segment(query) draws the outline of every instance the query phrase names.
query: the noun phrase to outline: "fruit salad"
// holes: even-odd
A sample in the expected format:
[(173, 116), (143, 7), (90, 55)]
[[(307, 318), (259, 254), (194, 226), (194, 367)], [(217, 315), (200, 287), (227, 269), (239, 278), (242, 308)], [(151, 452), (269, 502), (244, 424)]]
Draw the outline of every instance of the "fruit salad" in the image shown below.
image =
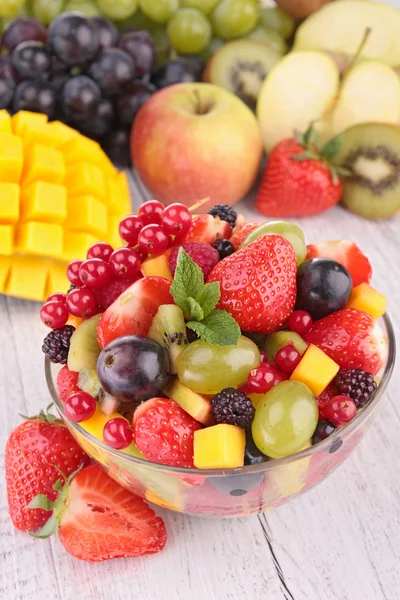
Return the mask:
[(56, 384), (66, 418), (116, 450), (156, 463), (195, 470), (236, 468), (289, 456), (336, 433), (355, 417), (373, 398), (387, 354), (387, 340), (377, 321), (386, 310), (386, 298), (370, 285), (372, 270), (369, 260), (353, 242), (338, 240), (306, 245), (304, 234), (298, 226), (285, 220), (250, 224), (229, 205), (216, 205), (206, 214), (191, 214), (202, 205), (201, 201), (192, 211), (182, 204), (164, 205), (153, 199), (120, 221), (119, 232), (126, 245), (115, 249), (105, 242), (94, 243), (87, 251), (86, 260), (72, 260), (66, 273), (72, 287), (50, 296), (41, 308), (41, 319), (51, 330), (43, 341), (43, 351), (49, 360), (60, 365)]

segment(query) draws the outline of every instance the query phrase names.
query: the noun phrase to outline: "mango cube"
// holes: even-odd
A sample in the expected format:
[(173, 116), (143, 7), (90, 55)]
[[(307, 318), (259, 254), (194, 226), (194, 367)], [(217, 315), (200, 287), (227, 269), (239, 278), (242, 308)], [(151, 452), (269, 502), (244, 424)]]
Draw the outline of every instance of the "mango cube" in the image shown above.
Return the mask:
[(88, 195), (68, 198), (68, 212), (65, 224), (66, 229), (72, 231), (78, 231), (90, 233), (101, 236), (107, 234), (108, 227), (107, 210), (106, 206), (95, 197)]
[(123, 242), (122, 241), (119, 234), (119, 224), (120, 218), (110, 215), (108, 218), (108, 231), (107, 240), (113, 248), (117, 248), (121, 246)]
[(48, 269), (46, 262), (40, 258), (31, 256), (23, 256), (15, 255), (12, 259), (12, 264), (5, 292), (10, 295), (38, 301), (43, 299), (45, 293)]
[(148, 258), (143, 261), (141, 265), (141, 271), (144, 276), (160, 276), (172, 282), (173, 278), (170, 270), (168, 262), (172, 249), (168, 249), (160, 254)]
[(35, 181), (40, 180), (56, 184), (63, 184), (65, 176), (65, 166), (63, 156), (61, 152), (53, 148), (49, 148), (40, 144), (34, 144), (30, 149), (26, 156), (22, 177), (22, 184), (25, 186)]
[(111, 215), (115, 215), (121, 218), (122, 217), (131, 214), (131, 203), (130, 199), (129, 188), (123, 185), (123, 183), (118, 177), (107, 180), (107, 204)]
[(234, 468), (243, 466), (244, 462), (245, 438), (245, 433), (244, 429), (233, 425), (225, 424), (219, 424), (213, 426), (198, 430), (194, 432), (194, 465), (198, 468)]
[(12, 129), (11, 118), (7, 110), (3, 109), (1, 110), (0, 111), (0, 132), (2, 132), (12, 134)]
[(102, 171), (98, 167), (87, 162), (82, 162), (68, 167), (65, 179), (65, 183), (68, 188), (69, 197), (77, 196), (90, 195), (96, 196), (99, 200), (104, 200), (105, 194), (105, 179)]
[(20, 252), (50, 256), (54, 255), (58, 256), (62, 253), (63, 245), (63, 230), (62, 225), (38, 222), (29, 222), (24, 224), (20, 224), (17, 228), (16, 233), (16, 244), (17, 248)]
[(56, 136), (58, 138), (58, 142), (57, 147), (60, 147), (74, 137), (80, 135), (77, 131), (63, 123), (59, 121), (54, 121), (47, 124), (47, 128), (52, 131), (52, 135)]
[(302, 357), (299, 363), (291, 375), (290, 380), (298, 381), (304, 383), (311, 390), (315, 397), (318, 397), (334, 378), (339, 370), (339, 365), (336, 363), (320, 349), (316, 346), (311, 344)]
[(12, 125), (15, 136), (21, 136), (24, 128), (28, 125), (33, 125), (46, 124), (48, 120), (47, 115), (34, 112), (26, 111), (21, 110), (11, 117)]
[(18, 184), (14, 183), (0, 183), (0, 224), (12, 224), (18, 222), (20, 211), (20, 189)]
[(96, 165), (97, 157), (102, 151), (100, 145), (95, 141), (79, 134), (72, 137), (63, 145), (62, 149), (67, 166), (79, 162), (89, 162)]
[(85, 259), (88, 248), (98, 240), (98, 237), (85, 232), (74, 232), (66, 231), (64, 234), (64, 239), (63, 248), (60, 257), (63, 261), (69, 262), (75, 259)]
[(8, 275), (11, 267), (11, 258), (9, 257), (4, 256), (0, 256), (0, 293), (4, 292), (6, 287)]
[(53, 148), (57, 148), (60, 143), (56, 130), (49, 127), (48, 123), (29, 123), (23, 127), (22, 134), (23, 143), (26, 149), (35, 144), (39, 144)]
[(16, 136), (9, 133), (0, 133), (0, 182), (19, 183), (21, 176), (23, 165), (23, 156), (22, 143), (19, 137)]
[(361, 283), (352, 290), (349, 301), (346, 308), (354, 308), (366, 312), (376, 319), (380, 317), (385, 313), (387, 301), (385, 296), (370, 286), (366, 283)]
[(116, 412), (112, 413), (108, 416), (97, 406), (95, 412), (91, 418), (87, 420), (82, 422), (81, 425), (88, 433), (99, 439), (103, 442), (103, 433), (104, 425), (110, 420), (114, 418), (121, 418), (120, 414)]
[(66, 267), (65, 263), (60, 262), (56, 261), (50, 261), (49, 264), (49, 269), (46, 287), (45, 296), (47, 297), (51, 294), (56, 292), (65, 291), (65, 293), (68, 289), (70, 284), (66, 276)]
[(60, 185), (48, 183), (43, 181), (37, 181), (22, 190), (21, 205), (21, 222), (32, 221), (38, 221), (52, 223), (64, 223), (67, 213), (67, 199), (66, 188)]
[(12, 254), (14, 250), (14, 246), (15, 228), (13, 225), (5, 224), (0, 224), (0, 255), (4, 255), (7, 256)]

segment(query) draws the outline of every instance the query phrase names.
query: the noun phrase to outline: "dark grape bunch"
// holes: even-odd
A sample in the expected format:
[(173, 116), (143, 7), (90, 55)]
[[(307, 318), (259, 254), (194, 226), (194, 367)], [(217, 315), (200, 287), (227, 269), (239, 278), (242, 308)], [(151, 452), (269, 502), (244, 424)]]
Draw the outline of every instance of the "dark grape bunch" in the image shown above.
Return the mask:
[(160, 63), (155, 43), (147, 30), (129, 27), (121, 32), (108, 20), (99, 16), (89, 18), (78, 12), (66, 12), (54, 19), (48, 29), (36, 19), (25, 17), (14, 19), (3, 32), (0, 60), (0, 109), (6, 109), (13, 114), (21, 110), (25, 110), (47, 114), (50, 120), (58, 119), (75, 128), (83, 134), (100, 142), (111, 159), (121, 166), (130, 166), (129, 138), (131, 126), (140, 107), (159, 88), (184, 81), (193, 81), (201, 77), (202, 64), (184, 57)]

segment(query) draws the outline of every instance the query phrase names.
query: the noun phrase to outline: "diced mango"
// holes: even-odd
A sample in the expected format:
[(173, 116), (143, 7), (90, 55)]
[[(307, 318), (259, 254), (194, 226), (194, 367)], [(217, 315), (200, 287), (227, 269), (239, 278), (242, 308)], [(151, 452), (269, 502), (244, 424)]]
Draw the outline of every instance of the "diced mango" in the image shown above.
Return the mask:
[(108, 218), (108, 229), (107, 240), (113, 248), (117, 248), (124, 244), (119, 234), (119, 224), (120, 218), (110, 215)]
[(105, 179), (103, 173), (98, 167), (87, 162), (82, 162), (75, 165), (68, 167), (65, 179), (65, 183), (68, 189), (68, 193), (69, 197), (87, 195), (92, 195), (101, 200), (105, 200)]
[(65, 174), (65, 166), (63, 156), (61, 152), (53, 148), (49, 148), (40, 144), (34, 144), (26, 155), (24, 167), (22, 175), (22, 185), (26, 186), (37, 180), (45, 181), (49, 183), (60, 184), (64, 184)]
[(69, 198), (67, 205), (68, 209), (67, 218), (65, 222), (65, 229), (72, 231), (85, 232), (100, 236), (107, 234), (108, 227), (107, 210), (106, 206), (95, 197), (88, 195)]
[(172, 281), (173, 279), (169, 266), (168, 262), (172, 249), (168, 249), (160, 254), (148, 258), (143, 261), (141, 265), (141, 271), (144, 276), (158, 276), (163, 277), (169, 281)]
[(69, 325), (73, 326), (76, 329), (83, 321), (83, 319), (75, 316), (71, 314), (69, 316), (66, 324)]
[(37, 181), (22, 189), (21, 206), (21, 222), (32, 221), (36, 221), (60, 224), (64, 222), (67, 214), (67, 201), (66, 188), (63, 186), (42, 181)]
[(52, 121), (54, 122), (48, 123), (47, 127), (51, 130), (53, 135), (54, 135), (58, 138), (58, 142), (57, 147), (60, 147), (74, 137), (81, 135), (77, 131), (70, 127), (59, 121)]
[(22, 138), (24, 146), (28, 152), (31, 145), (38, 144), (53, 148), (57, 148), (60, 144), (59, 137), (56, 130), (51, 128), (47, 123), (29, 123), (22, 129)]
[(118, 177), (116, 178), (107, 179), (107, 197), (106, 201), (110, 214), (118, 216), (120, 219), (125, 216), (131, 214), (131, 204), (129, 192), (127, 193), (126, 187), (122, 185)]
[(9, 257), (4, 256), (0, 256), (0, 293), (4, 292), (6, 287), (7, 281), (11, 266), (11, 258)]
[(7, 110), (3, 109), (1, 110), (0, 111), (0, 132), (8, 133), (12, 134), (12, 129), (11, 118)]
[(19, 183), (21, 176), (23, 165), (23, 156), (22, 143), (19, 137), (16, 136), (9, 133), (0, 133), (0, 182)]
[(41, 124), (47, 123), (48, 119), (47, 115), (34, 112), (26, 111), (20, 111), (11, 117), (13, 131), (16, 136), (21, 136), (24, 128), (28, 125)]
[(243, 466), (244, 462), (245, 438), (245, 433), (244, 429), (233, 425), (225, 424), (219, 424), (213, 426), (198, 430), (194, 432), (194, 465), (198, 468), (234, 468)]
[(100, 145), (95, 141), (86, 137), (81, 135), (78, 135), (73, 137), (64, 144), (62, 148), (66, 164), (69, 165), (75, 164), (78, 162), (88, 162), (92, 164), (96, 164), (98, 155), (102, 152)]
[(98, 240), (98, 237), (87, 233), (66, 231), (64, 234), (64, 242), (62, 251), (60, 257), (67, 262), (69, 262), (75, 259), (85, 259), (88, 248)]
[(50, 261), (49, 264), (49, 269), (46, 289), (45, 293), (46, 297), (56, 292), (62, 292), (66, 293), (69, 288), (70, 284), (66, 276), (66, 264), (56, 261)]
[(46, 262), (39, 258), (31, 256), (23, 256), (15, 255), (12, 259), (12, 266), (10, 272), (6, 289), (6, 293), (10, 295), (38, 301), (43, 299), (45, 294), (48, 266)]
[(339, 370), (339, 365), (336, 363), (320, 349), (317, 346), (310, 344), (297, 366), (291, 375), (290, 380), (298, 381), (304, 383), (312, 392), (317, 398), (334, 378)]
[(20, 188), (18, 184), (14, 183), (0, 183), (0, 224), (13, 224), (18, 221), (20, 212)]
[(15, 243), (19, 252), (49, 256), (57, 256), (61, 255), (63, 248), (63, 229), (61, 225), (52, 223), (32, 222), (17, 225)]
[(7, 256), (12, 254), (14, 250), (14, 246), (15, 228), (13, 225), (4, 224), (0, 224), (0, 255), (5, 255)]
[(118, 413), (112, 413), (108, 417), (97, 405), (96, 410), (93, 416), (89, 419), (80, 423), (81, 427), (87, 431), (90, 434), (97, 438), (103, 441), (103, 433), (104, 425), (110, 420), (114, 418), (124, 418)]
[(357, 287), (353, 288), (347, 307), (357, 309), (366, 312), (376, 319), (380, 317), (385, 313), (387, 301), (385, 296), (370, 286), (366, 283), (360, 283)]

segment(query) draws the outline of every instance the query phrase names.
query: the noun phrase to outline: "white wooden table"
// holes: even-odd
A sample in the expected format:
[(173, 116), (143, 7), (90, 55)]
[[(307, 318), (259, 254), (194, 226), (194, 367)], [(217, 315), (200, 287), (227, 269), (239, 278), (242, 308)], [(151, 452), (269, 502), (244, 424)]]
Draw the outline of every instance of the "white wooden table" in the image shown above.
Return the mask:
[[(395, 600), (400, 597), (400, 470), (400, 371), (397, 366), (382, 408), (368, 434), (357, 450), (332, 477), (315, 489), (274, 511), (262, 516), (233, 520), (209, 520), (187, 517), (164, 510), (158, 510), (165, 520), (168, 532), (168, 541), (164, 552), (154, 556), (110, 561), (100, 564), (87, 564), (71, 558), (55, 539), (39, 541), (13, 529), (7, 515), (4, 477), (0, 477), (0, 600), (353, 600)], [(21, 421), (17, 413), (34, 414), (49, 401), (43, 370), (43, 359), (40, 348), (45, 331), (39, 320), (39, 305), (0, 296), (0, 455), (3, 463), (4, 447), (9, 432)], [(375, 223), (362, 220), (336, 207), (323, 215), (297, 222), (304, 228), (308, 241), (339, 238), (355, 240), (371, 259), (374, 269), (374, 285), (389, 297), (389, 311), (400, 340), (400, 214), (390, 221)], [(250, 219), (258, 218), (249, 201), (240, 205), (240, 209)], [(142, 201), (141, 191), (136, 189), (134, 200), (137, 205)]]

